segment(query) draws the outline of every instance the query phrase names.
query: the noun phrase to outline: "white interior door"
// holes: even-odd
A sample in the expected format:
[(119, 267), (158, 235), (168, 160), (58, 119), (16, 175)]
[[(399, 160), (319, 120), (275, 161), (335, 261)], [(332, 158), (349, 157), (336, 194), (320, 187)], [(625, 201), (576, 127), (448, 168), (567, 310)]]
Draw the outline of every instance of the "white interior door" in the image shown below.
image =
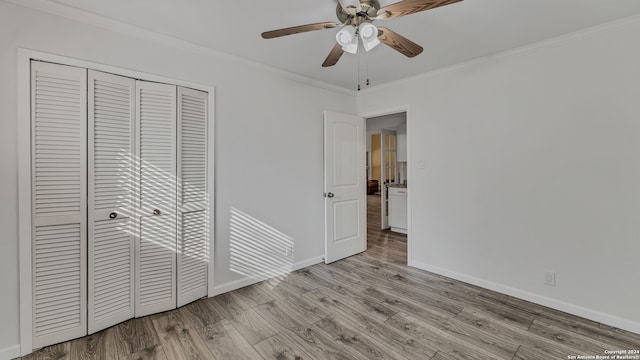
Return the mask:
[(177, 270), (178, 284), (177, 305), (182, 306), (207, 295), (207, 274), (209, 258), (209, 225), (207, 179), (207, 93), (190, 89), (179, 87), (178, 92), (178, 244)]
[(365, 155), (366, 146), (365, 139), (365, 125), (364, 118), (351, 115), (325, 111), (324, 117), (325, 213), (325, 262), (329, 263), (358, 253), (366, 250), (366, 188)]
[(31, 161), (32, 175), (32, 289), (33, 293), (32, 314), (33, 347), (38, 348), (86, 335), (87, 327), (86, 287), (87, 265), (86, 249), (87, 219), (86, 194), (87, 190), (86, 159), (87, 70), (40, 62), (31, 62), (31, 69), (31, 140), (32, 152)]
[(176, 308), (176, 238), (176, 122), (176, 86), (142, 81), (136, 81), (136, 99), (137, 127), (136, 136), (137, 160), (139, 164), (139, 201), (138, 205), (139, 227), (139, 239), (136, 244), (135, 316), (139, 317)]
[(88, 238), (88, 332), (91, 334), (113, 325), (117, 324), (134, 316), (134, 253), (135, 187), (134, 136), (135, 104), (135, 79), (89, 70), (88, 75)]

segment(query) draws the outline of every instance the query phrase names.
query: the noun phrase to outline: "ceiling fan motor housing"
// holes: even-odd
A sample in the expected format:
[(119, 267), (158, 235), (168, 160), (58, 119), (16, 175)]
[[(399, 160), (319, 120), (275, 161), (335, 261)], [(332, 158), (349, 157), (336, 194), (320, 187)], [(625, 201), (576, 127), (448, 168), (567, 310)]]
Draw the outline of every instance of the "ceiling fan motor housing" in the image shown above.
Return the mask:
[(353, 18), (350, 14), (345, 11), (339, 3), (337, 6), (336, 13), (337, 17), (342, 24), (349, 24), (357, 26), (361, 23), (368, 21), (367, 17), (373, 18), (377, 16), (377, 13), (380, 8), (379, 0), (360, 0), (362, 11)]

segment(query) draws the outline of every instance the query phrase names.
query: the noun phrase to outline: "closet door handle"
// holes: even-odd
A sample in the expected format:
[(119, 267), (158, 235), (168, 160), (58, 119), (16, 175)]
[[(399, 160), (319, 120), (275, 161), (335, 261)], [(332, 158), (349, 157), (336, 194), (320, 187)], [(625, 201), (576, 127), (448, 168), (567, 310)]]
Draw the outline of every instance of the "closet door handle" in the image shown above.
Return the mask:
[(161, 215), (161, 211), (158, 209), (154, 209), (153, 211), (153, 215)]
[(117, 212), (113, 211), (115, 212), (111, 212), (109, 215), (109, 218), (112, 219), (118, 218), (116, 217), (118, 216)]

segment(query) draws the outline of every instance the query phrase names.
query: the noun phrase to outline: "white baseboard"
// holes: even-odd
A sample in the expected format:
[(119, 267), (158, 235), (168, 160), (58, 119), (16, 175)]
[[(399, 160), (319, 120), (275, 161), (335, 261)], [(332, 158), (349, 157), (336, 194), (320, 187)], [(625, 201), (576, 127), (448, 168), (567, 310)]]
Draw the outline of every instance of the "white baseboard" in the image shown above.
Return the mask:
[(597, 311), (543, 296), (490, 281), (472, 276), (460, 273), (418, 261), (410, 260), (408, 265), (416, 268), (434, 273), (474, 285), (501, 293), (538, 304), (604, 324), (612, 326), (635, 333), (640, 334), (640, 323)]
[[(213, 296), (214, 296), (231, 291), (254, 284), (274, 277), (271, 275), (264, 275), (266, 276), (247, 277), (215, 286), (213, 290)], [(320, 256), (298, 262), (292, 265), (290, 271), (294, 271), (313, 265), (320, 263), (324, 261), (324, 257)]]
[(0, 349), (0, 360), (8, 360), (13, 359), (20, 356), (20, 345), (15, 345), (2, 349)]

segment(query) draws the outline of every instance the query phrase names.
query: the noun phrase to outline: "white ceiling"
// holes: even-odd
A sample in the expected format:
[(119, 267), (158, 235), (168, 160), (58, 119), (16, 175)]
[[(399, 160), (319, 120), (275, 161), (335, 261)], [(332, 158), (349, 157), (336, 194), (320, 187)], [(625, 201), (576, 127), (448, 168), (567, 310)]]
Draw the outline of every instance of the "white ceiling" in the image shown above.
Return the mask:
[[(335, 11), (337, 0), (142, 0), (48, 0), (59, 5), (72, 7), (188, 41), (199, 45), (346, 88), (355, 89), (357, 82), (358, 55), (344, 54), (337, 65), (322, 69), (321, 64), (335, 43), (336, 28), (265, 40), (259, 35), (264, 31), (316, 22), (336, 21)], [(640, 14), (640, 0), (466, 0), (458, 3), (392, 20), (375, 22), (399, 33), (425, 47), (423, 53), (411, 60), (383, 44), (360, 56), (361, 79), (365, 79), (367, 66), (372, 86), (411, 76), (533, 43), (622, 18)], [(397, 0), (380, 0), (381, 6), (389, 5)]]

